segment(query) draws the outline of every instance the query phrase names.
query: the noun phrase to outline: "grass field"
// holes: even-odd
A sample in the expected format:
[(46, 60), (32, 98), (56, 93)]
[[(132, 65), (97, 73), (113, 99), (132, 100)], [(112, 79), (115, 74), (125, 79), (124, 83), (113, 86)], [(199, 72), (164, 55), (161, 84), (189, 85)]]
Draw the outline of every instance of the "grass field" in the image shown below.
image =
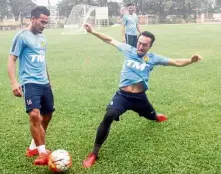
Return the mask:
[[(157, 111), (166, 114), (170, 120), (163, 123), (152, 122), (139, 117), (136, 113), (128, 112), (123, 115), (120, 122), (113, 123), (110, 134), (100, 153), (99, 159), (95, 166), (89, 169), (83, 169), (81, 163), (92, 148), (97, 127), (104, 115), (106, 106), (118, 88), (119, 76), (123, 61), (123, 56), (115, 48), (108, 45), (90, 35), (81, 35), (61, 36), (59, 30), (46, 30), (45, 34), (49, 43), (48, 48), (47, 61), (52, 85), (55, 97), (56, 111), (48, 130), (46, 140), (48, 148), (53, 150), (63, 148), (69, 151), (73, 158), (73, 165), (68, 174), (85, 174), (89, 173), (100, 174), (208, 174), (221, 174), (221, 127), (220, 123), (221, 107), (221, 83), (220, 79), (221, 69), (221, 25), (201, 25), (189, 24), (187, 25), (159, 25), (142, 27), (142, 29), (152, 31), (156, 36), (156, 42), (151, 51), (171, 58), (187, 58), (196, 53), (200, 54), (205, 58), (200, 63), (181, 68), (171, 67), (156, 67), (151, 75), (150, 88), (147, 95)], [(49, 174), (47, 167), (37, 167), (31, 164), (35, 158), (25, 158), (24, 153), (31, 140), (29, 129), (28, 117), (25, 113), (23, 99), (13, 97), (7, 74), (7, 58), (14, 31), (0, 32), (0, 112), (0, 174)], [(120, 28), (109, 28), (101, 30), (119, 40), (121, 39)]]

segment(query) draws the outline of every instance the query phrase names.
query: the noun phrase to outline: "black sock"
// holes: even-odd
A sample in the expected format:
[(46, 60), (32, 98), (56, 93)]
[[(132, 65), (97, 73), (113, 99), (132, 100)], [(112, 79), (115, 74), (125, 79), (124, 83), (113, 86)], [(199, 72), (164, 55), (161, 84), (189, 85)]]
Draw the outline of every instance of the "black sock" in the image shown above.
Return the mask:
[(109, 133), (109, 129), (110, 129), (112, 123), (116, 116), (120, 116), (116, 114), (118, 113), (117, 112), (112, 110), (108, 110), (98, 128), (97, 131), (94, 147), (93, 152), (97, 157), (98, 155), (98, 153), (102, 145), (106, 139)]
[(94, 147), (93, 152), (97, 157), (99, 152), (99, 151), (101, 147), (101, 145), (95, 144)]

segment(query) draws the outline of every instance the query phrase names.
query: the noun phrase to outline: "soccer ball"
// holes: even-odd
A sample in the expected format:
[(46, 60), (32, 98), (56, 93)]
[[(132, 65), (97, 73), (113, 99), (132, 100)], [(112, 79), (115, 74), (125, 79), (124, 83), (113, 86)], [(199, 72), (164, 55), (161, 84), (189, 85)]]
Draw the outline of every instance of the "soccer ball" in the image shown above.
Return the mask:
[(62, 149), (58, 149), (58, 150), (53, 151), (49, 156), (48, 166), (50, 171), (55, 173), (59, 173), (64, 172), (69, 169), (72, 165), (72, 159), (68, 151)]

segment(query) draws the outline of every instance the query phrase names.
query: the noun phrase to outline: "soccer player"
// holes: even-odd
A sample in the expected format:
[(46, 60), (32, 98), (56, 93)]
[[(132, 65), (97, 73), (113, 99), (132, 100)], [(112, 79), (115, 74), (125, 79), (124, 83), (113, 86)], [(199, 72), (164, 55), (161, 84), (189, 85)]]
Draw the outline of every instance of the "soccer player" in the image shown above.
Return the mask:
[(122, 22), (122, 32), (123, 42), (124, 42), (134, 47), (138, 46), (137, 45), (137, 30), (140, 34), (141, 33), (141, 29), (140, 31), (138, 16), (134, 13), (134, 9), (135, 7), (133, 3), (129, 3), (128, 2), (127, 7), (129, 14), (124, 14)]
[[(31, 12), (31, 21), (29, 26), (25, 29), (21, 31), (15, 36), (10, 50), (10, 54), (8, 60), (8, 72), (11, 84), (13, 94), (17, 97), (24, 97), (26, 107), (26, 111), (29, 115), (30, 129), (31, 134), (33, 138), (31, 142), (30, 146), (26, 151), (26, 156), (29, 157), (36, 155), (38, 155), (34, 162), (35, 165), (48, 165), (48, 159), (49, 151), (46, 150), (45, 145), (45, 133), (52, 116), (54, 110), (54, 100), (53, 95), (50, 84), (49, 77), (47, 69), (45, 57), (46, 51), (46, 41), (42, 33), (46, 26), (48, 22), (50, 14), (49, 10), (45, 7), (41, 6), (36, 6)], [(16, 64), (17, 58), (19, 61), (19, 75), (20, 85), (16, 78)]]
[(158, 122), (162, 122), (167, 120), (166, 116), (162, 114), (157, 114), (157, 113), (149, 101), (145, 93), (148, 87), (149, 76), (155, 65), (165, 65), (181, 67), (197, 62), (202, 59), (200, 55), (194, 55), (190, 58), (180, 59), (172, 59), (148, 52), (152, 46), (155, 40), (155, 36), (151, 33), (147, 31), (142, 32), (139, 36), (137, 46), (136, 48), (124, 43), (115, 40), (109, 36), (102, 33), (96, 31), (87, 24), (85, 24), (85, 28), (88, 33), (92, 34), (107, 43), (117, 48), (124, 55), (125, 59), (121, 73), (121, 77), (120, 82), (119, 89), (114, 96), (109, 104), (106, 109), (106, 113), (103, 119), (98, 127), (93, 150), (83, 162), (83, 166), (87, 168), (91, 167), (97, 160), (99, 150), (106, 139), (110, 130), (111, 125), (114, 120), (119, 122), (119, 117), (128, 110), (132, 110), (137, 113), (141, 116), (147, 119)]

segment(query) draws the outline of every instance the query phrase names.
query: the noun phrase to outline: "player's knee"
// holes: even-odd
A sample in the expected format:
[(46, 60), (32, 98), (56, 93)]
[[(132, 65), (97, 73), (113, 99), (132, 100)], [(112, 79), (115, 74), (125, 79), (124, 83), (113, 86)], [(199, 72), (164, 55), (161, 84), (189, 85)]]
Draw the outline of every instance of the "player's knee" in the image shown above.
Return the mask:
[(104, 117), (103, 121), (106, 123), (112, 123), (115, 118), (119, 116), (119, 115), (117, 111), (112, 109), (108, 109)]
[(30, 111), (29, 114), (30, 122), (33, 124), (41, 124), (42, 120), (42, 118), (38, 109), (34, 109)]
[(42, 117), (44, 122), (49, 122), (52, 118), (52, 113), (46, 113), (48, 114), (43, 114)]

